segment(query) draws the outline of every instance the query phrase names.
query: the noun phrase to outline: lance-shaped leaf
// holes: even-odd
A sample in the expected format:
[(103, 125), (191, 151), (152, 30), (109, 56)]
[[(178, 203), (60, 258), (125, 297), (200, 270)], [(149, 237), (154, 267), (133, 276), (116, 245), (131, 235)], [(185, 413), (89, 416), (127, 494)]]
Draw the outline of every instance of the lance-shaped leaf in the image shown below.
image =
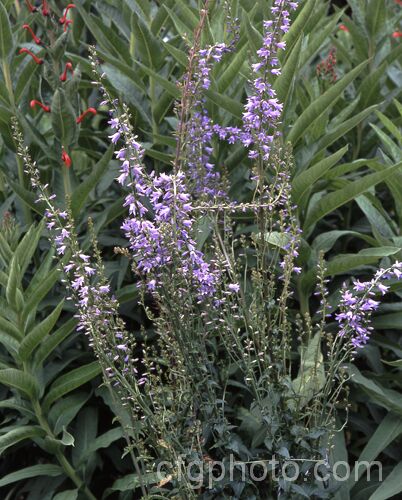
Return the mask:
[(0, 384), (3, 384), (7, 386), (18, 390), (26, 395), (30, 398), (36, 398), (39, 393), (39, 387), (37, 382), (35, 378), (31, 375), (20, 370), (12, 368), (8, 368), (6, 369), (0, 370)]
[(0, 3), (0, 60), (4, 61), (7, 59), (13, 47), (13, 41), (11, 28), (8, 14), (5, 7), (1, 1)]
[(45, 435), (45, 431), (39, 427), (35, 426), (21, 426), (8, 432), (0, 437), (0, 455), (9, 447), (23, 440), (27, 439), (31, 439), (37, 437), (42, 437)]
[(51, 106), (52, 124), (54, 133), (64, 147), (67, 147), (72, 144), (75, 139), (77, 129), (75, 113), (73, 107), (67, 99), (63, 90), (57, 89), (53, 97)]
[(82, 366), (67, 373), (59, 377), (52, 385), (49, 392), (44, 400), (43, 406), (45, 410), (49, 409), (52, 403), (61, 397), (77, 388), (96, 377), (102, 371), (99, 363), (96, 361), (89, 364)]
[(19, 355), (22, 361), (27, 361), (32, 354), (34, 350), (51, 331), (56, 323), (61, 313), (64, 302), (64, 300), (62, 300), (50, 315), (44, 320), (33, 328), (25, 337), (21, 343), (19, 350)]
[(60, 466), (52, 464), (40, 464), (24, 468), (6, 475), (0, 480), (0, 488), (16, 482), (22, 481), (26, 479), (35, 478), (41, 476), (55, 477), (63, 474), (63, 470)]
[(332, 86), (322, 95), (311, 103), (298, 118), (288, 133), (287, 140), (293, 144), (296, 144), (297, 142), (321, 115), (334, 105), (335, 101), (341, 96), (343, 91), (363, 70), (369, 61), (365, 61), (345, 75), (344, 77)]
[(304, 193), (316, 183), (320, 178), (324, 176), (327, 171), (341, 159), (348, 149), (348, 146), (345, 147), (333, 154), (317, 163), (311, 167), (297, 175), (292, 182), (292, 197), (297, 204), (298, 204)]
[(90, 193), (95, 187), (106, 171), (112, 158), (114, 149), (112, 144), (95, 166), (91, 173), (85, 179), (73, 193), (71, 199), (71, 207), (74, 219), (78, 216), (85, 203)]
[(402, 167), (402, 162), (401, 162), (382, 171), (367, 175), (362, 178), (352, 182), (344, 187), (340, 189), (323, 196), (313, 209), (308, 214), (304, 226), (305, 229), (310, 227), (323, 217), (366, 191), (370, 188), (385, 180), (390, 175)]

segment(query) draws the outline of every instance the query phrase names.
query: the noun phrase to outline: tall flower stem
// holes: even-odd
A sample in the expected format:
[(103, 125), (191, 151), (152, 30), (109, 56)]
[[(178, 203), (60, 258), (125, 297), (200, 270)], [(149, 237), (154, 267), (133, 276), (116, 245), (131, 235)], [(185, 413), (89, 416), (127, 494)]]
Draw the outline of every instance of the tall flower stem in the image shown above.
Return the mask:
[(173, 164), (175, 173), (177, 173), (180, 168), (182, 151), (186, 138), (186, 133), (187, 117), (191, 103), (191, 92), (190, 90), (196, 56), (200, 49), (201, 37), (208, 13), (209, 0), (205, 0), (203, 8), (201, 11), (201, 16), (200, 21), (194, 33), (194, 43), (192, 49), (190, 50), (188, 67), (182, 89), (182, 96), (180, 105), (179, 122), (177, 135), (176, 152)]

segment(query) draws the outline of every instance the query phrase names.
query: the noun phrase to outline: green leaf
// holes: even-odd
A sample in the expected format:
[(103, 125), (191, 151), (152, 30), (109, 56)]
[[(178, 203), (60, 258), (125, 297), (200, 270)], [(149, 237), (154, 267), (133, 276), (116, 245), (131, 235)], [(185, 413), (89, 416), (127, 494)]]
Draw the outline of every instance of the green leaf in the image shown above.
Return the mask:
[(61, 432), (63, 428), (69, 425), (83, 406), (88, 400), (91, 394), (83, 391), (81, 392), (77, 392), (71, 395), (61, 399), (56, 403), (54, 404), (49, 412), (48, 417), (50, 423), (56, 436)]
[(402, 133), (396, 125), (385, 115), (379, 111), (376, 111), (376, 114), (387, 130), (397, 139), (400, 144), (402, 144)]
[(330, 127), (325, 134), (323, 138), (318, 141), (317, 146), (317, 151), (316, 155), (319, 155), (337, 140), (342, 137), (364, 120), (376, 109), (377, 105), (374, 105), (355, 115), (351, 118), (344, 121), (340, 124), (334, 127)]
[(35, 426), (19, 426), (19, 427), (10, 431), (5, 434), (0, 436), (0, 455), (9, 447), (23, 440), (27, 439), (31, 439), (37, 437), (42, 437), (45, 435), (45, 431), (39, 427)]
[(15, 338), (0, 330), (0, 344), (3, 344), (10, 353), (11, 354), (15, 357), (18, 351), (19, 345), (19, 343)]
[(243, 18), (250, 47), (252, 48), (253, 53), (255, 53), (261, 48), (263, 44), (263, 40), (262, 36), (258, 30), (254, 26), (246, 12), (243, 12)]
[(16, 255), (14, 255), (11, 262), (10, 267), (8, 280), (6, 290), (6, 298), (9, 305), (15, 310), (17, 309), (17, 291), (20, 285), (21, 279), (20, 270), (18, 262), (18, 259)]
[(66, 322), (50, 336), (43, 341), (41, 345), (36, 352), (34, 358), (35, 364), (40, 365), (53, 351), (57, 346), (67, 338), (76, 327), (79, 321), (75, 318), (72, 318)]
[(11, 27), (8, 14), (5, 7), (2, 1), (0, 3), (0, 60), (5, 62), (13, 48), (13, 41)]
[(141, 17), (134, 12), (131, 18), (132, 35), (134, 36), (138, 45), (138, 54), (140, 54), (147, 66), (155, 69), (159, 67), (159, 62), (164, 51)]
[(285, 41), (288, 48), (291, 48), (298, 38), (303, 31), (305, 26), (313, 12), (317, 0), (307, 0), (303, 6), (302, 10), (297, 11), (297, 15), (295, 19), (292, 23), (289, 30), (285, 35), (283, 39)]
[(61, 441), (64, 446), (74, 446), (74, 442), (75, 442), (74, 436), (72, 436), (63, 426), (63, 432), (62, 436)]
[(34, 310), (55, 284), (60, 276), (60, 272), (56, 266), (50, 271), (42, 281), (33, 288), (27, 298), (25, 304), (22, 314), (22, 317), (25, 322), (29, 314)]
[(147, 75), (151, 77), (163, 87), (172, 97), (176, 98), (180, 98), (180, 92), (176, 85), (161, 75), (137, 60), (135, 62)]
[(347, 144), (346, 146), (330, 156), (320, 161), (306, 170), (297, 175), (292, 182), (292, 197), (297, 205), (304, 194), (308, 190), (334, 165), (341, 159), (348, 150)]
[(352, 182), (341, 189), (335, 191), (323, 196), (320, 200), (308, 214), (304, 226), (304, 230), (315, 224), (319, 220), (329, 213), (330, 213), (346, 203), (352, 200), (372, 187), (385, 180), (390, 175), (402, 167), (402, 162), (381, 171), (366, 175), (362, 178)]
[(382, 24), (385, 31), (386, 27), (384, 25), (386, 9), (384, 9), (384, 4), (376, 0), (369, 0), (368, 3), (366, 13), (368, 29), (373, 39), (375, 39), (376, 34), (378, 33), (381, 28)]
[[(375, 329), (395, 329), (397, 330), (402, 329), (402, 312), (395, 312), (397, 313), (384, 314), (375, 316), (372, 320), (372, 324)], [(386, 363), (389, 364), (391, 363)]]
[(362, 239), (371, 245), (376, 246), (376, 240), (370, 236), (360, 233), (356, 231), (342, 230), (334, 230), (319, 234), (314, 240), (311, 246), (318, 254), (321, 250), (325, 253), (329, 251), (334, 245), (340, 237), (347, 236), (353, 236)]
[(294, 47), (291, 51), (282, 69), (281, 73), (276, 80), (273, 86), (277, 94), (279, 101), (285, 105), (287, 101), (292, 88), (292, 84), (297, 72), (300, 56), (302, 43), (303, 39), (303, 35), (300, 35)]
[(209, 89), (206, 93), (207, 97), (213, 102), (230, 113), (237, 118), (241, 119), (243, 112), (243, 107), (239, 101)]
[(246, 60), (248, 47), (246, 43), (235, 53), (231, 61), (227, 66), (222, 68), (222, 71), (219, 78), (218, 83), (219, 92), (224, 93), (229, 87), (238, 77), (241, 70)]
[[(373, 462), (378, 456), (386, 448), (402, 433), (402, 418), (391, 413), (388, 413), (383, 419), (380, 424), (363, 449), (358, 459), (358, 462)], [(351, 488), (356, 479), (360, 478), (366, 470), (362, 467), (358, 467), (358, 471), (353, 470), (348, 481)], [(356, 472), (358, 473), (356, 478)]]
[(101, 373), (101, 368), (98, 360), (75, 369), (59, 377), (52, 385), (49, 392), (45, 398), (43, 404), (44, 409), (48, 410), (52, 403), (61, 397), (77, 388), (91, 380)]
[(63, 471), (60, 466), (51, 464), (39, 464), (33, 466), (27, 467), (11, 473), (4, 476), (0, 480), (0, 487), (3, 487), (13, 483), (25, 480), (25, 479), (34, 478), (41, 476), (55, 477), (63, 474)]
[(401, 148), (389, 137), (389, 135), (380, 129), (374, 124), (370, 124), (370, 125), (376, 133), (380, 139), (383, 144), (385, 150), (388, 155), (395, 161), (399, 161), (402, 156)]
[(31, 332), (28, 333), (22, 341), (19, 350), (19, 355), (22, 361), (27, 361), (30, 357), (34, 350), (51, 331), (55, 325), (61, 313), (64, 303), (64, 298), (52, 312), (47, 318), (33, 328)]
[(397, 391), (390, 389), (384, 387), (378, 383), (363, 376), (356, 366), (352, 365), (348, 365), (348, 372), (352, 375), (351, 382), (359, 386), (369, 397), (371, 402), (381, 406), (401, 416), (402, 416), (402, 402), (399, 394)]
[(402, 483), (401, 479), (402, 471), (402, 461), (397, 464), (392, 471), (381, 484), (377, 490), (369, 497), (369, 500), (386, 500), (390, 498), (395, 498), (395, 496), (402, 492)]
[(114, 442), (120, 439), (124, 436), (123, 431), (121, 427), (117, 427), (106, 432), (100, 436), (99, 436), (92, 442), (90, 444), (86, 450), (81, 458), (81, 462), (85, 461), (89, 455), (102, 448), (107, 448)]
[(340, 254), (329, 261), (326, 265), (326, 271), (325, 275), (328, 276), (342, 274), (359, 266), (371, 264), (386, 256), (394, 255), (400, 252), (400, 248), (396, 247), (378, 247), (376, 248), (365, 249), (356, 254)]
[[(137, 474), (129, 474), (119, 479), (114, 482), (111, 488), (108, 488), (105, 492), (104, 498), (108, 497), (112, 492), (119, 491), (133, 491), (138, 488), (139, 488), (141, 483)], [(160, 474), (154, 473), (147, 473), (142, 475), (141, 479), (143, 484), (148, 485), (159, 483), (161, 478)]]
[(71, 200), (71, 205), (73, 217), (77, 218), (83, 207), (90, 193), (96, 186), (108, 168), (113, 156), (114, 147), (112, 144), (95, 166), (93, 170), (77, 188), (72, 195)]
[(12, 337), (16, 340), (18, 341), (22, 339), (23, 338), (23, 334), (18, 329), (15, 325), (1, 316), (0, 317), (0, 332), (3, 332)]
[(25, 394), (30, 398), (36, 398), (39, 393), (39, 388), (38, 384), (36, 380), (33, 376), (26, 373), (20, 370), (12, 368), (8, 368), (0, 370), (0, 383), (13, 388), (17, 389)]
[(76, 489), (72, 490), (67, 490), (59, 493), (54, 496), (52, 500), (77, 500), (79, 491)]
[(69, 101), (66, 98), (64, 91), (61, 89), (57, 89), (53, 96), (51, 107), (51, 114), (53, 130), (55, 135), (64, 147), (69, 147), (75, 139), (77, 131), (76, 116), (73, 108)]
[(309, 340), (309, 342), (302, 352), (299, 373), (296, 379), (291, 382), (300, 407), (304, 406), (321, 390), (325, 383), (325, 375), (323, 359), (321, 348), (321, 336), (317, 334)]
[(341, 95), (344, 90), (363, 70), (367, 65), (369, 61), (365, 61), (349, 72), (340, 80), (332, 86), (323, 94), (309, 105), (297, 119), (288, 134), (287, 139), (290, 142), (295, 145), (298, 141), (320, 116), (333, 106), (336, 101)]
[(21, 276), (23, 276), (34, 254), (39, 242), (43, 229), (44, 225), (44, 221), (40, 221), (42, 222), (37, 226), (32, 225), (23, 238), (15, 251), (15, 256), (19, 265), (20, 271)]
[(186, 67), (188, 63), (188, 58), (185, 52), (172, 45), (172, 43), (166, 42), (164, 42), (164, 46), (167, 50), (179, 64), (185, 68), (187, 68)]
[(8, 178), (7, 182), (20, 199), (26, 204), (35, 212), (39, 214), (39, 215), (43, 217), (45, 209), (45, 205), (44, 202), (37, 203), (37, 196), (33, 193), (20, 185), (19, 183), (15, 182)]

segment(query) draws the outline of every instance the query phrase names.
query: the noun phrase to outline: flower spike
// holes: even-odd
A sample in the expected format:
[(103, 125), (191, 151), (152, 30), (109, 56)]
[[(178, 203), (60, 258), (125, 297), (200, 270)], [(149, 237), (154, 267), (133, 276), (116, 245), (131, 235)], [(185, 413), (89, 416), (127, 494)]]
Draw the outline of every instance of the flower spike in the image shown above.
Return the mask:
[(40, 38), (37, 37), (30, 26), (28, 24), (24, 24), (22, 27), (29, 32), (32, 38), (36, 44), (40, 45), (41, 43), (41, 42)]
[(31, 56), (35, 63), (39, 65), (43, 64), (44, 60), (38, 57), (28, 49), (26, 48), (22, 48), (19, 52), (20, 55), (25, 53)]
[(32, 3), (28, 0), (26, 0), (26, 3), (27, 7), (31, 13), (37, 12), (37, 8), (31, 4)]
[(62, 156), (61, 158), (66, 167), (69, 168), (71, 167), (72, 163), (71, 157), (68, 154), (63, 148), (62, 152)]
[(73, 76), (74, 72), (73, 70), (73, 66), (71, 62), (67, 62), (65, 66), (64, 72), (60, 76), (60, 81), (65, 82), (67, 79), (67, 72), (70, 71), (72, 76)]
[(68, 11), (73, 8), (75, 8), (77, 7), (73, 4), (68, 4), (64, 12), (64, 13), (63, 17), (59, 19), (59, 23), (62, 24), (66, 23)]
[(91, 107), (86, 110), (76, 119), (76, 123), (78, 124), (82, 122), (85, 117), (89, 114), (91, 114), (96, 115), (97, 113), (96, 109), (95, 109)]
[(37, 100), (31, 100), (30, 102), (30, 106), (33, 110), (36, 106), (36, 105), (40, 106), (44, 112), (48, 113), (52, 110), (51, 109), (49, 106), (45, 105), (41, 102)]

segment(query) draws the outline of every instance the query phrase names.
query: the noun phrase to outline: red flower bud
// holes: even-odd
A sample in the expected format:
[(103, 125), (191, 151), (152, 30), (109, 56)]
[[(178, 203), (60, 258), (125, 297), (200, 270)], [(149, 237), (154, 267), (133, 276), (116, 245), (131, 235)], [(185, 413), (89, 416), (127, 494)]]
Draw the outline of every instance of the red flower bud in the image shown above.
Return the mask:
[(44, 112), (49, 113), (51, 110), (49, 106), (45, 105), (39, 101), (37, 100), (31, 100), (30, 102), (30, 106), (33, 110), (34, 109), (36, 105), (40, 106)]
[(42, 15), (45, 16), (49, 16), (50, 12), (50, 11), (48, 7), (47, 2), (46, 0), (42, 0)]
[(63, 17), (59, 19), (59, 23), (62, 24), (64, 24), (66, 21), (66, 17), (68, 13), (69, 10), (76, 7), (74, 4), (68, 4), (64, 12), (64, 13)]
[(71, 167), (72, 163), (71, 157), (68, 154), (63, 148), (62, 152), (62, 156), (61, 158), (66, 167), (69, 168)]
[(349, 30), (346, 25), (342, 24), (339, 26), (340, 31), (341, 30), (347, 32), (349, 32)]
[(399, 31), (395, 31), (392, 35), (393, 38), (398, 38), (402, 37), (402, 32)]
[(64, 72), (60, 76), (60, 81), (65, 82), (67, 78), (67, 72), (70, 71), (72, 76), (74, 74), (73, 70), (73, 66), (71, 62), (67, 62), (65, 66)]
[(62, 31), (66, 32), (68, 28), (69, 25), (74, 23), (72, 22), (74, 21), (70, 20), (67, 19), (64, 24), (64, 30)]
[(31, 13), (33, 13), (37, 11), (37, 8), (33, 6), (32, 5), (30, 1), (28, 0), (26, 0), (26, 3), (27, 7)]
[(32, 38), (35, 42), (36, 44), (40, 45), (41, 43), (41, 42), (40, 38), (37, 37), (30, 26), (28, 24), (24, 24), (22, 27), (29, 32)]
[(26, 48), (22, 48), (21, 50), (20, 48), (19, 54), (21, 54), (25, 53), (31, 56), (35, 63), (39, 65), (43, 64), (43, 59), (39, 58), (29, 50)]
[(82, 122), (85, 117), (89, 114), (91, 114), (96, 115), (97, 113), (96, 109), (95, 109), (91, 107), (85, 111), (76, 119), (76, 123), (78, 124)]

